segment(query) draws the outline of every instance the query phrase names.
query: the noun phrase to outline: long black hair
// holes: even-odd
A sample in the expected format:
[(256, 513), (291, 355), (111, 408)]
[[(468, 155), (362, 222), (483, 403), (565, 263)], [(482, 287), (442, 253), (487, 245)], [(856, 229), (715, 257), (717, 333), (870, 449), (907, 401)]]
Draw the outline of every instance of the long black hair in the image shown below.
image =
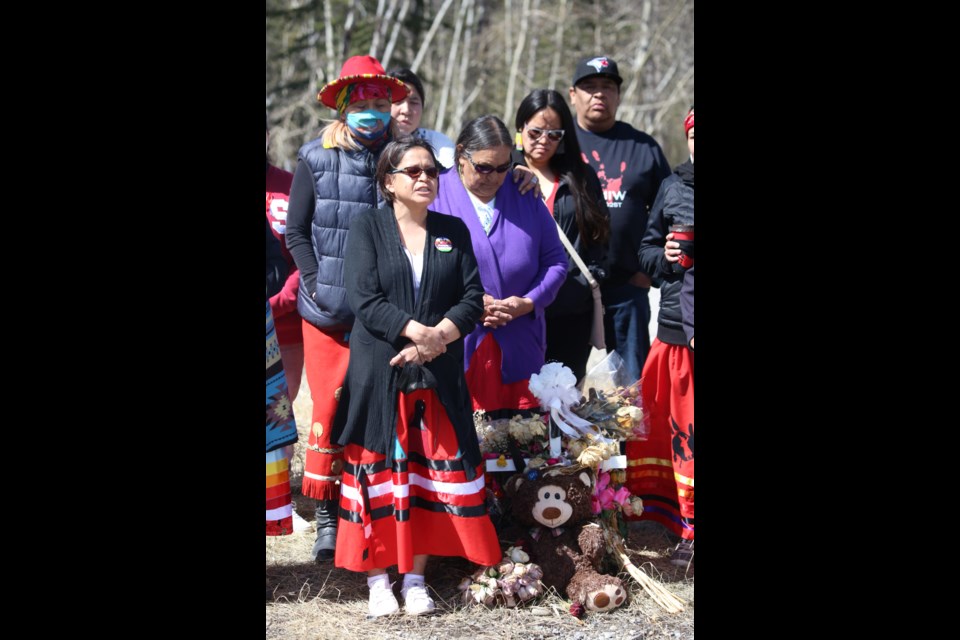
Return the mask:
[(585, 244), (604, 244), (609, 236), (609, 219), (602, 214), (595, 198), (603, 194), (589, 194), (587, 183), (587, 171), (594, 171), (587, 164), (583, 162), (572, 115), (562, 95), (554, 90), (538, 89), (533, 91), (525, 97), (518, 108), (515, 120), (516, 130), (520, 133), (528, 120), (538, 112), (549, 107), (559, 115), (565, 133), (557, 152), (549, 159), (549, 165), (552, 172), (566, 181), (572, 193), (575, 207), (575, 217), (581, 241)]

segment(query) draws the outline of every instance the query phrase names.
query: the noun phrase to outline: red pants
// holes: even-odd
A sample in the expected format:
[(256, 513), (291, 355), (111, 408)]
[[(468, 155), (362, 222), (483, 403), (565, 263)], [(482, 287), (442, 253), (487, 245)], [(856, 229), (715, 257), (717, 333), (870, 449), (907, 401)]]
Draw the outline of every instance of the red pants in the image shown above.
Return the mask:
[(338, 496), (338, 484), (343, 464), (343, 447), (330, 443), (330, 433), (349, 359), (349, 346), (344, 340), (344, 332), (325, 332), (304, 321), (303, 327), (305, 371), (313, 402), (312, 420), (305, 457), (304, 474), (302, 486), (303, 495), (320, 500), (333, 499)]
[(641, 518), (660, 522), (675, 534), (693, 540), (694, 533), (694, 353), (685, 346), (666, 344), (655, 338), (648, 355), (641, 378), (641, 394), (645, 411), (649, 419), (650, 434), (647, 440), (628, 441), (625, 446), (628, 459), (627, 488), (644, 500), (644, 511)]

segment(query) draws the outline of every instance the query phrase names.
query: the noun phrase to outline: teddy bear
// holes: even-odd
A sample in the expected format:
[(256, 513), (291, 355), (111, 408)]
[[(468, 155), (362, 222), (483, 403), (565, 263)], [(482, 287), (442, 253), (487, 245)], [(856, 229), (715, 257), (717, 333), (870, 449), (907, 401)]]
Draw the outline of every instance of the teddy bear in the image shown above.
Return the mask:
[(606, 546), (600, 525), (593, 521), (591, 501), (595, 478), (589, 468), (575, 469), (571, 467), (553, 466), (527, 470), (509, 477), (504, 490), (511, 499), (510, 513), (518, 523), (529, 527), (529, 542), (525, 542), (523, 548), (542, 569), (542, 583), (566, 595), (575, 603), (580, 603), (588, 611), (610, 611), (622, 605), (627, 600), (627, 590), (618, 577), (599, 573)]

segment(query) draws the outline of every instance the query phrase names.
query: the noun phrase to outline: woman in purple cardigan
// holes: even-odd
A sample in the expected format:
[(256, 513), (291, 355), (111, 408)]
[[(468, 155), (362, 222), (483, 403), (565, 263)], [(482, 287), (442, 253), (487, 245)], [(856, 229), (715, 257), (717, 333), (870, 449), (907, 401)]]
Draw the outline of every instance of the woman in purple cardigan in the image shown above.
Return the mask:
[(490, 115), (477, 118), (467, 124), (456, 141), (454, 162), (455, 168), (441, 175), (439, 193), (432, 209), (462, 219), (469, 230), (484, 289), (484, 312), (475, 329), (466, 337), (464, 365), (474, 410), (484, 410), (493, 417), (509, 416), (520, 410), (535, 410), (540, 404), (527, 387), (530, 375), (539, 371), (544, 363), (546, 345), (544, 311), (553, 301), (566, 277), (567, 259), (554, 222), (543, 202), (531, 192), (522, 196), (513, 181), (504, 179), (511, 168), (512, 140), (504, 122)]

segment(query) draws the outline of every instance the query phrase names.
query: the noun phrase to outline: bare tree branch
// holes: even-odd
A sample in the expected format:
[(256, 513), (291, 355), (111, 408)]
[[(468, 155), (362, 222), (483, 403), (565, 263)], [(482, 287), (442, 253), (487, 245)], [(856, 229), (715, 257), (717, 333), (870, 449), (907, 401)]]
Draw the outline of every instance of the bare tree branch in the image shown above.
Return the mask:
[[(470, 55), (462, 55), (461, 60), (457, 90), (455, 96), (454, 114), (452, 120), (453, 135), (449, 137), (455, 140), (463, 125), (463, 116), (468, 105), (473, 100), (464, 98), (464, 92), (466, 84), (470, 58)], [(464, 52), (470, 52), (473, 32), (474, 28), (475, 8), (474, 0), (468, 0), (468, 8), (466, 22), (466, 30), (464, 40)]]
[(430, 44), (440, 25), (443, 17), (453, 0), (444, 0), (444, 2), (434, 19), (429, 31), (426, 35), (416, 56), (410, 68), (415, 73), (429, 49)]
[(324, 25), (325, 41), (326, 63), (326, 79), (332, 79), (336, 77), (336, 62), (333, 45), (333, 24), (331, 0), (324, 0), (323, 4), (324, 8)]
[(343, 36), (341, 52), (341, 60), (345, 61), (349, 57), (350, 45), (355, 17), (355, 11), (358, 0), (350, 0), (349, 8), (347, 13), (343, 30)]
[(384, 57), (380, 60), (385, 69), (389, 69), (390, 62), (397, 39), (399, 33), (409, 8), (410, 0), (403, 0), (399, 14), (394, 24), (392, 33), (386, 49), (384, 53)]
[(566, 26), (567, 0), (560, 0), (559, 15), (554, 40), (554, 52), (547, 87), (551, 89), (556, 89), (559, 81), (559, 68), (561, 57), (563, 50), (563, 42), (564, 30)]
[(438, 109), (438, 114), (434, 124), (438, 129), (442, 129), (445, 123), (445, 119), (447, 110), (447, 103), (451, 88), (453, 73), (462, 31), (467, 9), (469, 8), (470, 0), (461, 0), (460, 8), (457, 17), (452, 42), (446, 64), (442, 91)]
[(503, 115), (504, 121), (508, 121), (514, 102), (514, 96), (520, 60), (524, 48), (529, 27), (530, 17), (530, 0), (523, 0), (523, 3), (520, 22), (520, 30), (513, 53), (511, 65), (508, 77), (508, 81), (507, 92), (504, 104)]

